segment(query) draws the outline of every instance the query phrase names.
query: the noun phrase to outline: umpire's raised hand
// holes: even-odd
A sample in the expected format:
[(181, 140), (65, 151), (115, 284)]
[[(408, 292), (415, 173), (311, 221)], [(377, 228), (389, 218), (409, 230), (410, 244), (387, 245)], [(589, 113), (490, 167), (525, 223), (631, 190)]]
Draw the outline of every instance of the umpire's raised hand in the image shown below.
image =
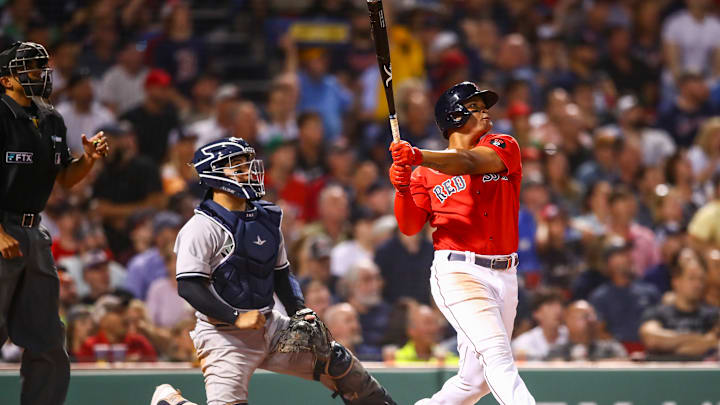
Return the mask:
[(2, 257), (6, 259), (10, 259), (23, 256), (20, 246), (19, 242), (5, 231), (0, 224), (0, 254), (2, 254)]

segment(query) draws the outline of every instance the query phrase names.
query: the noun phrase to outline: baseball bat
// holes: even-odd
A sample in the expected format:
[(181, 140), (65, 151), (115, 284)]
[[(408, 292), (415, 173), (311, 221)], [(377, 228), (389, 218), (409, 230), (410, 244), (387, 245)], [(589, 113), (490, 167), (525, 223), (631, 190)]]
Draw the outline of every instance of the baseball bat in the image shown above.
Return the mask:
[(385, 94), (388, 105), (390, 125), (394, 143), (400, 140), (399, 127), (396, 114), (392, 84), (392, 71), (386, 21), (385, 19), (382, 0), (367, 0), (367, 4), (369, 12), (371, 25), (371, 34), (374, 41), (379, 68)]

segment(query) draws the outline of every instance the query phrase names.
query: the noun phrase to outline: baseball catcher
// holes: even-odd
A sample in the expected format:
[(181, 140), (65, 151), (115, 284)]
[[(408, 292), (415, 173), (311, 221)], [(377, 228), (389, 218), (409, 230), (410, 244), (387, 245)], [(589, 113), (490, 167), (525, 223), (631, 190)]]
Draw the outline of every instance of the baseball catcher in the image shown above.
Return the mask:
[[(248, 405), (248, 387), (251, 375), (257, 368), (319, 381), (350, 405), (395, 405), (389, 394), (364, 368), (353, 354), (333, 340), (328, 330), (311, 309), (306, 308), (299, 285), (291, 272), (280, 227), (282, 212), (275, 204), (260, 200), (265, 195), (263, 162), (255, 157), (254, 149), (241, 138), (225, 138), (210, 143), (197, 150), (192, 163), (199, 174), (201, 184), (207, 188), (205, 198), (195, 210), (195, 214), (180, 231), (176, 241), (178, 292), (196, 309), (197, 323), (191, 334), (201, 364), (209, 405)], [(190, 404), (173, 388), (165, 383), (157, 388), (151, 405), (167, 405)], [(278, 296), (291, 318), (274, 309), (274, 292)]]

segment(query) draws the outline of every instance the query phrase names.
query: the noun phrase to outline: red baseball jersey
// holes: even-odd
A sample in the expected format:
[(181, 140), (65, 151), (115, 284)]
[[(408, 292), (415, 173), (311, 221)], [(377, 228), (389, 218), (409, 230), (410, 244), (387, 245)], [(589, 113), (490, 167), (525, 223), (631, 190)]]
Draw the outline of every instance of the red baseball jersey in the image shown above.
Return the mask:
[(469, 251), (486, 255), (502, 255), (514, 253), (518, 247), (518, 223), (519, 197), (522, 173), (520, 149), (515, 139), (508, 135), (494, 134), (485, 134), (476, 145), (490, 147), (496, 152), (507, 168), (504, 172), (495, 174), (465, 175), (454, 176), (441, 173), (433, 169), (420, 166), (413, 171), (411, 179), (411, 192), (416, 205), (430, 214), (430, 224), (437, 229), (432, 235), (435, 250), (447, 250)]

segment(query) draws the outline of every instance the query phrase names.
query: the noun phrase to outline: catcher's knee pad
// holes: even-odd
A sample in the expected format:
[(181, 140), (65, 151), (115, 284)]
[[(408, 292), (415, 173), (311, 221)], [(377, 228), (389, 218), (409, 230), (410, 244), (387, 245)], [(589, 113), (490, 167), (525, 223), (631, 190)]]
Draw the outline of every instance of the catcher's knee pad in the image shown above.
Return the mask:
[(369, 373), (355, 356), (343, 346), (337, 342), (333, 341), (330, 348), (330, 355), (327, 364), (324, 365), (324, 373), (332, 379), (345, 404), (350, 405), (396, 405), (385, 388), (381, 386), (377, 380), (369, 374)]

